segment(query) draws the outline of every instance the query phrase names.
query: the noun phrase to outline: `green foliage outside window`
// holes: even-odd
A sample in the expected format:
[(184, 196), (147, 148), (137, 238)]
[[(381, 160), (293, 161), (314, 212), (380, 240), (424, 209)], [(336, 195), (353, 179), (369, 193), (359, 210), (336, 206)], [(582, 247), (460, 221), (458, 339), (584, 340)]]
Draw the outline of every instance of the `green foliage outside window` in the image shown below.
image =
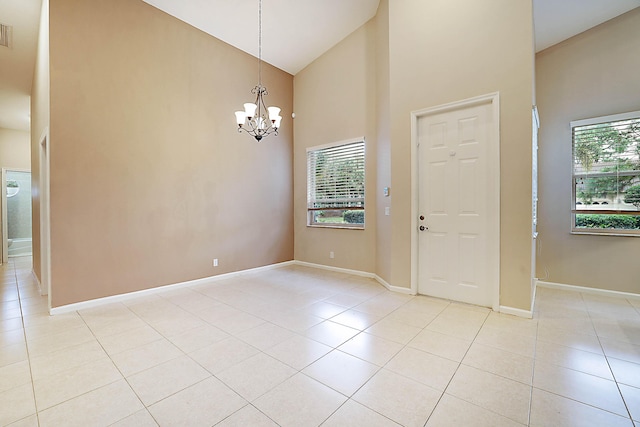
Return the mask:
[(364, 214), (365, 214), (364, 210), (348, 210), (350, 211), (345, 211), (343, 215), (344, 221), (347, 223), (360, 224), (364, 224)]
[(635, 185), (627, 189), (624, 199), (625, 203), (631, 204), (637, 207), (638, 208), (640, 208), (640, 185)]
[(620, 229), (633, 230), (640, 229), (640, 216), (619, 215), (603, 214), (576, 214), (576, 227), (580, 228), (599, 229)]

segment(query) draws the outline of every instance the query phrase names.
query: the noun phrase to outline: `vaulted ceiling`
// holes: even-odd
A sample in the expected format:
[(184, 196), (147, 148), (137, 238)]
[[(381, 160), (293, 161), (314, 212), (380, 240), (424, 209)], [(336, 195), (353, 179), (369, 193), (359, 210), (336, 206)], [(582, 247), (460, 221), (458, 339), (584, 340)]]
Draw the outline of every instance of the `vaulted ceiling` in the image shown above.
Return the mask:
[[(294, 75), (375, 15), (380, 0), (263, 0), (263, 60)], [(0, 62), (2, 69), (0, 80), (0, 128), (29, 130), (29, 100), (35, 60), (41, 0), (0, 0), (0, 23), (13, 26), (13, 48), (0, 47)], [(142, 0), (254, 56), (258, 56), (258, 0)], [(542, 50), (632, 9), (640, 6), (640, 0), (533, 0), (536, 51)]]

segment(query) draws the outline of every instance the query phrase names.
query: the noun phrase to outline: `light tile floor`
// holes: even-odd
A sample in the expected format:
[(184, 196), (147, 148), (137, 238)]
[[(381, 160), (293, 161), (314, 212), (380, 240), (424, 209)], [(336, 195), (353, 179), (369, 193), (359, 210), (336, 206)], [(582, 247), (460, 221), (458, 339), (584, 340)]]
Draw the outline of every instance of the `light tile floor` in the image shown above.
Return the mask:
[(534, 320), (528, 320), (495, 313), (486, 309), (425, 297), (415, 297), (389, 292), (372, 280), (303, 267), (285, 267), (51, 317), (31, 275), (31, 258), (16, 258), (0, 268), (0, 425), (23, 426), (396, 426), (627, 426), (640, 425), (640, 302), (539, 288)]

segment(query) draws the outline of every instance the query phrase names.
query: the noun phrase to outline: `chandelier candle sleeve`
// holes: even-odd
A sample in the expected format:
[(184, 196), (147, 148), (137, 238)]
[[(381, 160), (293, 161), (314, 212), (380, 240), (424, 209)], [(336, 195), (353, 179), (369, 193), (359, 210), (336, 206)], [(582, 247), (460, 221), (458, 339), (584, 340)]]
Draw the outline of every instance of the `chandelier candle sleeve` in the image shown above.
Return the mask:
[(245, 114), (247, 118), (247, 119), (251, 120), (255, 115), (256, 109), (259, 107), (255, 104), (251, 103), (245, 103), (244, 106), (245, 110)]

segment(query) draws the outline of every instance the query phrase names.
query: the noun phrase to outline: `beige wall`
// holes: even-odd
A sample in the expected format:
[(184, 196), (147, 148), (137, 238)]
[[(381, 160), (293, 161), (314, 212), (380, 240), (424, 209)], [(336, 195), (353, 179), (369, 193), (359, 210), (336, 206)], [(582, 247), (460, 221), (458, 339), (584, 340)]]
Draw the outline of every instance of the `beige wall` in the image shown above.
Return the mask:
[[(390, 124), (391, 120), (390, 107), (390, 73), (389, 50), (389, 0), (381, 0), (375, 20), (376, 26), (376, 64), (377, 100), (376, 104), (377, 110), (377, 163), (376, 168), (377, 176), (376, 199), (377, 204), (376, 255), (376, 274), (388, 283), (391, 282), (391, 242), (392, 238), (391, 231), (392, 223), (390, 215), (385, 215), (385, 208), (391, 208), (391, 199), (393, 192), (391, 188), (391, 144)], [(389, 196), (384, 196), (383, 191), (385, 187), (390, 188)]]
[(493, 92), (500, 92), (501, 120), (501, 291), (500, 305), (530, 310), (531, 288), (531, 118), (533, 77), (532, 1), (490, 0), (479, 2), (473, 0), (445, 1), (406, 0), (389, 3), (391, 139), (392, 207), (391, 285), (410, 288), (411, 232), (411, 151), (410, 115), (412, 111)]
[(640, 7), (540, 53), (536, 56), (537, 98), (541, 123), (539, 138), (539, 186), (540, 194), (539, 217), (539, 239), (537, 275), (540, 279), (553, 282), (636, 293), (640, 293), (640, 265), (637, 261), (637, 255), (640, 251), (640, 238), (627, 237), (575, 235), (570, 234), (571, 220), (571, 184), (572, 162), (570, 121), (631, 111), (640, 110), (640, 80), (638, 76), (640, 68)]
[[(373, 20), (360, 28), (296, 75), (294, 79), (295, 141), (294, 171), (295, 193), (295, 259), (301, 261), (371, 272), (375, 271), (376, 255), (376, 167), (377, 148), (376, 121), (375, 24)], [(365, 230), (317, 228), (307, 227), (306, 204), (306, 148), (319, 145), (355, 138), (363, 136), (366, 140), (365, 193)], [(335, 252), (335, 258), (330, 260), (329, 251)]]
[[(75, 2), (70, 0), (56, 0), (51, 15), (52, 266), (53, 306), (153, 287), (293, 259), (376, 273), (394, 286), (410, 288), (411, 254), (410, 111), (497, 91), (501, 93), (501, 234), (501, 304), (528, 310), (530, 299), (531, 114), (533, 78), (531, 1), (492, 0), (479, 5), (470, 0), (458, 2), (381, 1), (378, 15), (294, 77), (268, 66), (263, 81), (270, 88), (269, 102), (283, 107), (283, 133), (258, 145), (247, 136), (235, 134), (229, 114), (245, 102), (256, 77), (257, 60), (137, 0)], [(367, 226), (365, 230), (313, 229), (306, 227), (306, 147), (363, 136), (367, 139)], [(382, 187), (391, 187), (391, 198), (382, 197)], [(213, 257), (221, 259), (218, 270), (210, 266)], [(296, 111), (295, 130), (288, 111)], [(384, 216), (384, 208), (390, 206), (392, 216)], [(114, 22), (124, 30), (113, 33)]]
[[(51, 111), (51, 181), (52, 307), (291, 260), (293, 256), (292, 179), (292, 76), (265, 64), (262, 81), (269, 89), (268, 103), (282, 107), (284, 116), (281, 134), (257, 144), (249, 135), (236, 133), (233, 112), (251, 99), (250, 89), (257, 83), (257, 60), (252, 57), (181, 22), (139, 0), (57, 0), (50, 5)], [(220, 267), (212, 268), (212, 258), (219, 258)]]
[[(532, 6), (530, 1), (494, 0), (480, 4), (471, 0), (459, 2), (419, 1), (390, 2), (382, 0), (375, 18), (325, 54), (295, 77), (295, 109), (297, 114), (295, 132), (296, 259), (374, 272), (394, 286), (409, 288), (411, 284), (411, 176), (410, 115), (411, 111), (494, 92), (501, 92), (501, 304), (529, 310), (531, 297), (531, 120), (534, 63), (533, 59)], [(368, 177), (376, 173), (375, 188), (367, 180), (367, 198), (375, 207), (368, 205), (367, 214), (376, 213), (376, 237), (357, 231), (307, 229), (304, 209), (306, 189), (304, 151), (306, 147), (363, 134), (376, 145), (377, 164), (367, 166)], [(327, 253), (335, 247), (344, 248), (352, 256), (331, 261)], [(382, 197), (382, 188), (391, 186), (391, 198)], [(391, 217), (383, 215), (386, 206), (391, 206)], [(375, 257), (371, 258), (371, 242), (375, 247)]]
[(4, 168), (21, 169), (30, 170), (31, 166), (30, 145), (30, 136), (29, 132), (10, 129), (0, 128), (0, 167)]
[(31, 97), (31, 161), (32, 183), (32, 238), (33, 270), (42, 284), (41, 258), (40, 206), (40, 146), (41, 138), (48, 132), (50, 116), (50, 98), (49, 41), (49, 0), (42, 0), (42, 7), (38, 43)]

